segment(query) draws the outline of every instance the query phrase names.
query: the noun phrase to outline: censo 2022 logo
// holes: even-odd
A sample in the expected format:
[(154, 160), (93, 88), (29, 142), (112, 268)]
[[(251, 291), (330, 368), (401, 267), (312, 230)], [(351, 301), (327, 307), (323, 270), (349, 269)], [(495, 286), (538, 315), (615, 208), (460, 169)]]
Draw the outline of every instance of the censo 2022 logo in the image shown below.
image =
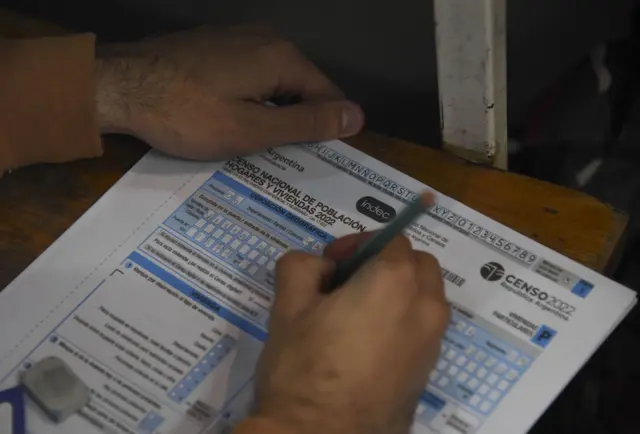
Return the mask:
[(490, 262), (483, 265), (480, 270), (480, 274), (485, 280), (493, 282), (500, 280), (505, 274), (505, 269), (500, 263), (494, 262)]
[(576, 310), (575, 306), (555, 296), (520, 277), (513, 274), (507, 274), (505, 267), (501, 264), (497, 262), (488, 262), (481, 266), (480, 273), (483, 279), (490, 282), (495, 282), (502, 281), (498, 284), (505, 289), (525, 299), (530, 303), (534, 303), (545, 311), (549, 311), (566, 320)]

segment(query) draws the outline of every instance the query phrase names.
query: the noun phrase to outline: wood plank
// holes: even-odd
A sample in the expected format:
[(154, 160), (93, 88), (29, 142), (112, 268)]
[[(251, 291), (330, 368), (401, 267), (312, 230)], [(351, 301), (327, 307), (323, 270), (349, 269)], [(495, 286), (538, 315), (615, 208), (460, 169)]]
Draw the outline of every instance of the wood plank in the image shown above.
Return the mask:
[(445, 149), (470, 160), (488, 163), (506, 170), (508, 157), (507, 136), (506, 16), (506, 0), (434, 0), (434, 7), (439, 96), (441, 109), (441, 127)]
[(355, 147), (507, 226), (595, 270), (602, 271), (615, 268), (615, 263), (609, 265), (614, 253), (621, 243), (627, 223), (627, 217), (609, 206), (586, 194), (524, 176), (473, 163), (437, 150), (423, 147), (407, 142), (372, 134), (367, 134), (348, 141)]

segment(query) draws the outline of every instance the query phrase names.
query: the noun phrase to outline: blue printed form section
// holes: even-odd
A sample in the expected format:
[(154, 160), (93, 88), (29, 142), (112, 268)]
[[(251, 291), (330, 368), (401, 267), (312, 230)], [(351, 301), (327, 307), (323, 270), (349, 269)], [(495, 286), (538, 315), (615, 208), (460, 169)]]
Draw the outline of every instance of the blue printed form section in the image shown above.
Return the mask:
[(206, 353), (197, 365), (170, 391), (169, 396), (172, 400), (178, 403), (182, 403), (197, 387), (224, 359), (231, 351), (237, 342), (230, 335), (225, 335), (220, 340), (208, 353)]
[(151, 434), (155, 432), (158, 427), (164, 422), (164, 418), (154, 411), (150, 412), (139, 422), (138, 427), (141, 433), (147, 434)]
[(530, 340), (532, 342), (540, 347), (545, 348), (550, 344), (552, 339), (556, 336), (557, 332), (553, 329), (545, 325), (541, 325), (534, 337)]
[(580, 279), (573, 288), (571, 292), (576, 295), (582, 298), (586, 298), (591, 292), (593, 290), (594, 286), (592, 283), (582, 279)]
[(242, 184), (220, 172), (216, 172), (206, 183), (172, 214), (164, 223), (169, 228), (185, 237), (205, 250), (218, 260), (231, 266), (247, 277), (272, 289), (274, 282), (274, 272), (276, 261), (289, 249), (300, 249), (319, 254), (334, 237), (310, 224), (283, 207), (254, 192)]
[(0, 412), (0, 429), (10, 428), (10, 432), (2, 431), (3, 434), (25, 434), (25, 405), (24, 390), (22, 386), (18, 386), (11, 389), (0, 391), (0, 406), (2, 406), (2, 412)]
[[(464, 404), (478, 414), (489, 415), (533, 362), (533, 358), (457, 313), (454, 312), (452, 320), (443, 340), (441, 355), (435, 369), (431, 374), (429, 385), (444, 396)], [(422, 400), (436, 415), (441, 406), (440, 402), (432, 397)]]
[(431, 421), (435, 419), (446, 406), (446, 401), (429, 390), (425, 390), (419, 399), (418, 408), (416, 412), (416, 419), (426, 425), (428, 425)]

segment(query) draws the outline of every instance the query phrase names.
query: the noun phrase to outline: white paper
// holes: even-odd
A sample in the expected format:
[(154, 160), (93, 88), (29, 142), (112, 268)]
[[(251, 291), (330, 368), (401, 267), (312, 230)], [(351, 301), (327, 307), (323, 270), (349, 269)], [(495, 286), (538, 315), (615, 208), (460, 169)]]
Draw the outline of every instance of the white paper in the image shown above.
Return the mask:
[(6, 402), (2, 402), (4, 403), (0, 403), (0, 432), (5, 433), (11, 433), (13, 430), (13, 408), (11, 404)]
[[(426, 186), (337, 141), (279, 148), (260, 155), (218, 164), (185, 162), (150, 153), (131, 170), (113, 188), (0, 295), (0, 390), (16, 385), (20, 372), (44, 356), (55, 355), (64, 359), (92, 390), (90, 404), (59, 427), (51, 424), (30, 404), (26, 418), (30, 434), (153, 433), (198, 433), (207, 428), (223, 433), (245, 416), (251, 404), (253, 371), (266, 336), (265, 328), (273, 295), (273, 266), (287, 249), (303, 249), (318, 253), (335, 237), (379, 227)], [(452, 322), (442, 345), (442, 356), (416, 411), (415, 433), (461, 433), (510, 434), (526, 432), (635, 303), (635, 293), (444, 196), (438, 195), (437, 203), (407, 232), (415, 247), (431, 251), (441, 262), (448, 298), (455, 308)]]

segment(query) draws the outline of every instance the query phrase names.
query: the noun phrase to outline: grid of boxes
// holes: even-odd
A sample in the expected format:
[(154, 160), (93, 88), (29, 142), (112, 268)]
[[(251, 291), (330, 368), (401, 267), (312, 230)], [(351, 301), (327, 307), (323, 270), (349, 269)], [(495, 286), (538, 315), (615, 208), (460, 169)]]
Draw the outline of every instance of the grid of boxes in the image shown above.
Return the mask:
[(530, 356), (519, 351), (494, 335), (472, 323), (456, 318), (450, 325), (442, 345), (441, 355), (435, 370), (431, 373), (430, 384), (456, 400), (464, 403), (480, 414), (488, 415), (529, 367), (532, 361)]
[(263, 281), (267, 277), (271, 276), (275, 268), (276, 261), (284, 254), (282, 250), (267, 242), (235, 223), (226, 218), (220, 213), (208, 210), (204, 218), (198, 220), (193, 226), (186, 230), (185, 235), (210, 252), (219, 259), (232, 265), (239, 271), (259, 281)]
[(182, 403), (197, 387), (222, 361), (231, 351), (234, 347), (236, 343), (236, 339), (229, 335), (224, 335), (200, 360), (191, 370), (169, 393), (169, 397), (176, 403)]

